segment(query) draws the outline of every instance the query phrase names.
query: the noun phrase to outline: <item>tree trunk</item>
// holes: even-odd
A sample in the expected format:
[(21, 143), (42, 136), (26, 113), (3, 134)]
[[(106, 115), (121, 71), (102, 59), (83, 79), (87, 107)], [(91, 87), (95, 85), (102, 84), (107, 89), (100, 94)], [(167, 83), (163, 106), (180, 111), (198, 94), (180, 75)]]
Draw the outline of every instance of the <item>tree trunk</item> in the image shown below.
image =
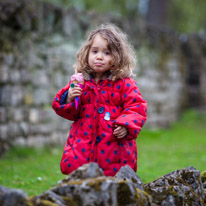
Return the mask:
[(162, 25), (166, 26), (167, 24), (168, 14), (169, 10), (170, 0), (149, 0), (148, 11), (147, 15), (147, 19), (148, 23), (154, 24), (157, 25)]

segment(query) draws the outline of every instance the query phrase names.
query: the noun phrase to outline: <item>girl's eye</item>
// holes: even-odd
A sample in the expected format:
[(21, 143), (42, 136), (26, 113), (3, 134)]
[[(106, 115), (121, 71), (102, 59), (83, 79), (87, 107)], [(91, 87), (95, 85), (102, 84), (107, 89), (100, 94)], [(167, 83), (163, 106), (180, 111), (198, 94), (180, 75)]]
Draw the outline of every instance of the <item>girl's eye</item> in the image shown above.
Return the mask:
[(110, 53), (111, 52), (107, 51), (106, 50), (105, 55), (110, 55)]
[(92, 53), (96, 54), (98, 52), (95, 50), (93, 50)]

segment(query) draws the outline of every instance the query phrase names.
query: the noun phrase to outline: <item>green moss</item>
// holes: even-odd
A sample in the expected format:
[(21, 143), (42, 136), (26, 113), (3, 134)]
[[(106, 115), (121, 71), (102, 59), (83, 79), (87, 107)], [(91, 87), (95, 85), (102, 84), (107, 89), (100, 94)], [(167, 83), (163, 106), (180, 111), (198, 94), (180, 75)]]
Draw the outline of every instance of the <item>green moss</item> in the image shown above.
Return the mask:
[(65, 184), (72, 185), (80, 185), (86, 180), (72, 180), (74, 181), (70, 181)]
[(137, 183), (137, 180), (136, 179), (132, 177), (132, 181), (133, 183)]
[(138, 205), (140, 206), (144, 206), (149, 204), (147, 203), (153, 204), (151, 203), (151, 199), (149, 195), (149, 194), (144, 191), (137, 188), (136, 187), (135, 199), (139, 200), (138, 201)]
[(135, 199), (132, 195), (131, 191), (129, 187), (126, 183), (127, 182), (122, 182), (124, 181), (118, 183), (117, 194), (117, 205), (120, 206), (124, 206), (130, 204), (135, 203)]
[(28, 202), (27, 206), (59, 206), (55, 203), (51, 202), (52, 201), (42, 199), (38, 200), (38, 204), (36, 200), (35, 201), (35, 196), (31, 196)]
[(160, 203), (165, 199), (167, 199), (165, 198), (169, 196), (167, 195), (172, 195), (174, 198), (176, 202), (175, 201), (175, 205), (182, 205), (182, 199), (180, 199), (178, 194), (177, 191), (174, 190), (174, 187), (169, 185), (170, 186), (163, 187), (163, 192), (159, 193), (160, 192), (156, 192), (150, 189), (151, 188), (147, 188), (144, 190), (154, 198), (152, 199), (156, 201), (155, 202), (159, 204)]
[(162, 71), (160, 72), (165, 72), (163, 73), (168, 75), (166, 76), (169, 76), (169, 72), (167, 68), (167, 64), (169, 59), (169, 55), (168, 53), (161, 50), (159, 53), (159, 54), (158, 69)]
[[(186, 192), (185, 194), (182, 190), (182, 192), (184, 195), (184, 199), (181, 199), (178, 193), (175, 189), (174, 186), (168, 185), (170, 186), (163, 187), (163, 192), (159, 193), (154, 192), (154, 191), (149, 188), (145, 188), (145, 191), (153, 197), (156, 203), (160, 203), (170, 195), (174, 197), (175, 203), (175, 205), (191, 205), (193, 204), (195, 199), (200, 201), (198, 202), (202, 203), (199, 205), (204, 205), (203, 200), (201, 200), (199, 196), (195, 193), (190, 185), (186, 183), (182, 180), (181, 183), (188, 187), (190, 187), (190, 192), (188, 193)], [(180, 190), (181, 190), (181, 185), (180, 188), (179, 186)], [(179, 180), (178, 180), (179, 182), (181, 181)]]
[(6, 37), (2, 36), (0, 36), (0, 43), (1, 47), (0, 51), (8, 53), (12, 51), (13, 51), (13, 46), (11, 42), (12, 41), (9, 41)]
[(76, 180), (68, 181), (63, 181), (63, 182), (58, 184), (58, 188), (59, 187), (67, 185), (80, 185), (86, 180), (84, 179), (80, 180)]
[(62, 196), (62, 198), (66, 203), (66, 205), (73, 206), (78, 206), (78, 203), (74, 200), (72, 199), (74, 198), (65, 197), (67, 196)]
[(72, 199), (72, 203), (75, 204), (71, 206), (76, 206), (77, 205), (78, 206), (83, 205), (82, 200), (79, 195), (73, 194)]
[(201, 174), (201, 179), (203, 183), (206, 182), (206, 170), (204, 171), (202, 171)]
[(101, 186), (103, 181), (104, 182), (108, 179), (106, 178), (98, 178), (100, 179), (96, 178), (98, 179), (90, 179), (88, 183), (86, 185), (92, 188), (96, 191), (101, 191)]
[(58, 206), (58, 205), (54, 203), (47, 200), (40, 200), (39, 204), (37, 205), (40, 206)]

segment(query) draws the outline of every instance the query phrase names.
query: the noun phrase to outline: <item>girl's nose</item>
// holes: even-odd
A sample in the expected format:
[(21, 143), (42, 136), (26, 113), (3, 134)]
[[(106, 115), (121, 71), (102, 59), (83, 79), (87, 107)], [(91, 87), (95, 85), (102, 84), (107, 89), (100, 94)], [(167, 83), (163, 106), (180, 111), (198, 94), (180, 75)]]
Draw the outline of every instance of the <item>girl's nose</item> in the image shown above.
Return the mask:
[(97, 59), (102, 59), (103, 57), (101, 52), (100, 51), (97, 55)]

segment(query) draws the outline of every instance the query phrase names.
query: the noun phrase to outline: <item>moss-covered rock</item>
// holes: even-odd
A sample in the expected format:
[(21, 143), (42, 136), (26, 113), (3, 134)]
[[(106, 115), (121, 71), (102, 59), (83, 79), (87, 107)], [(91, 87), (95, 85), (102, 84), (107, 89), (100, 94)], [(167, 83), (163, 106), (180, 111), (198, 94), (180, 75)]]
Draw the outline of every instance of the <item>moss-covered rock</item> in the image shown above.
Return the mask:
[(201, 179), (204, 184), (206, 181), (206, 170), (204, 171), (202, 171), (201, 174)]
[[(112, 177), (107, 177), (103, 175), (102, 171), (96, 163), (91, 163), (82, 166), (72, 173), (66, 178), (60, 182), (57, 186), (41, 195), (34, 197), (33, 198), (34, 205), (40, 201), (44, 200), (51, 201), (56, 204), (59, 202), (59, 205), (75, 205), (104, 206), (108, 205), (122, 206), (151, 205), (151, 200), (150, 196), (141, 189), (137, 189), (134, 183), (138, 183), (135, 176), (133, 178), (128, 176), (124, 178), (119, 173), (118, 178)], [(126, 168), (128, 170), (128, 174), (133, 174), (132, 169)], [(124, 167), (122, 170), (124, 171)], [(134, 181), (133, 183), (132, 178)]]
[(15, 205), (16, 206), (29, 206), (29, 200), (28, 196), (23, 190), (17, 189), (10, 189), (0, 185), (0, 205), (3, 206), (11, 206)]
[(199, 171), (192, 167), (191, 167), (186, 168), (181, 170), (177, 170), (162, 177), (152, 182), (145, 185), (144, 186), (145, 191), (152, 196), (153, 200), (153, 202), (157, 204), (158, 205), (192, 205), (196, 205), (203, 206), (204, 204), (204, 192), (201, 180), (200, 179), (200, 171)]
[[(138, 178), (131, 168), (127, 166), (120, 170), (115, 177), (107, 177), (102, 175), (102, 171), (96, 163), (90, 163), (80, 167), (66, 178), (63, 180), (53, 188), (37, 196), (34, 196), (29, 198), (23, 191), (13, 190), (0, 186), (0, 206), (7, 206), (15, 205), (20, 206), (96, 206), (154, 206), (158, 205), (163, 206), (167, 205), (174, 206), (186, 206), (193, 205), (204, 206), (206, 202), (206, 192), (204, 184), (201, 180), (200, 172), (194, 168), (190, 167), (172, 172), (148, 184), (144, 184), (139, 177)], [(202, 178), (204, 182), (205, 172), (202, 172)], [(137, 184), (138, 181), (141, 184)]]

